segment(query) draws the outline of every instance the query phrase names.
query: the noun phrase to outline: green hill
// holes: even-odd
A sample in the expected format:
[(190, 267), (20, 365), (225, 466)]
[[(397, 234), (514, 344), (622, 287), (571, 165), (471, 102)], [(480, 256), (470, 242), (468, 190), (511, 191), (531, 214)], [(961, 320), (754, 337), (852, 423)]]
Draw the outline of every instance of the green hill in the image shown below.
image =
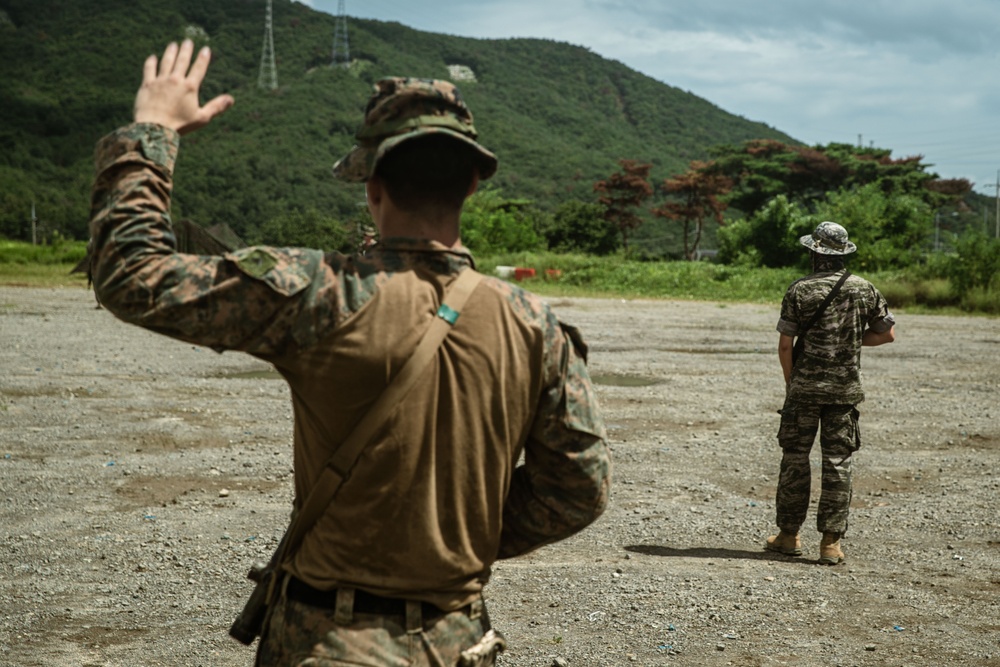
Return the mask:
[(175, 218), (186, 217), (208, 224), (225, 222), (244, 236), (287, 209), (316, 210), (345, 220), (356, 216), (364, 190), (334, 181), (329, 168), (350, 146), (373, 81), (390, 74), (450, 79), (449, 66), (466, 66), (476, 77), (459, 85), (474, 113), (482, 142), (498, 154), (501, 166), (495, 182), (507, 196), (528, 199), (549, 210), (569, 198), (593, 200), (592, 184), (616, 170), (622, 157), (652, 162), (654, 183), (684, 170), (690, 160), (706, 157), (709, 147), (757, 138), (794, 141), (773, 128), (735, 116), (690, 93), (671, 87), (577, 46), (537, 39), (482, 40), (421, 32), (396, 23), (350, 19), (351, 67), (330, 67), (335, 18), (294, 2), (274, 3), (274, 36), (279, 88), (271, 92), (257, 87), (266, 3), (262, 0), (162, 0), (153, 4), (121, 0), (0, 0), (0, 227), (0, 235), (25, 238), (32, 202), (46, 228), (79, 238), (85, 237), (94, 143), (101, 135), (128, 121), (144, 57), (187, 35), (213, 48), (214, 60), (204, 87), (204, 100), (223, 91), (234, 94), (237, 105), (205, 130), (184, 139), (176, 179)]

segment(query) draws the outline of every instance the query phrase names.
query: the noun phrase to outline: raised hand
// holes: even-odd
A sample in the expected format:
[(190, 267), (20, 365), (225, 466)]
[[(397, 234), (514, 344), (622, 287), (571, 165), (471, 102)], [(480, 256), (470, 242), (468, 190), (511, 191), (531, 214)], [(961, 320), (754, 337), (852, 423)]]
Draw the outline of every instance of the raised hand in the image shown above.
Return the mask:
[(144, 63), (142, 84), (139, 89), (134, 103), (134, 121), (140, 123), (156, 123), (176, 130), (182, 135), (202, 127), (234, 104), (234, 98), (227, 94), (220, 95), (201, 106), (199, 102), (199, 89), (207, 71), (211, 56), (209, 47), (202, 47), (192, 65), (194, 46), (192, 40), (184, 40), (179, 47), (176, 43), (169, 43), (159, 61), (155, 55), (149, 56)]

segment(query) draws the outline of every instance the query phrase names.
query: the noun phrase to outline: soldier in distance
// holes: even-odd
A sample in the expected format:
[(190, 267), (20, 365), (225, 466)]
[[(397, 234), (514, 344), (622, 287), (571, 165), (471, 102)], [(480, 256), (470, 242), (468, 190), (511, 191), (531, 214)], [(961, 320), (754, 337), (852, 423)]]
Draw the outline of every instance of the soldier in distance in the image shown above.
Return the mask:
[(764, 549), (798, 557), (802, 552), (799, 532), (806, 519), (809, 504), (811, 475), (809, 454), (818, 430), (822, 452), (822, 486), (817, 515), (817, 529), (821, 534), (819, 563), (833, 565), (845, 560), (840, 540), (847, 530), (852, 488), (852, 455), (861, 447), (858, 404), (864, 400), (860, 372), (862, 347), (892, 343), (895, 338), (895, 320), (882, 294), (868, 281), (847, 271), (844, 259), (858, 249), (843, 226), (829, 221), (820, 223), (811, 234), (800, 237), (799, 243), (810, 250), (813, 273), (791, 284), (784, 297), (777, 329), (779, 333), (778, 355), (787, 390), (778, 433), (782, 456), (776, 495), (776, 522), (780, 532), (767, 538)]

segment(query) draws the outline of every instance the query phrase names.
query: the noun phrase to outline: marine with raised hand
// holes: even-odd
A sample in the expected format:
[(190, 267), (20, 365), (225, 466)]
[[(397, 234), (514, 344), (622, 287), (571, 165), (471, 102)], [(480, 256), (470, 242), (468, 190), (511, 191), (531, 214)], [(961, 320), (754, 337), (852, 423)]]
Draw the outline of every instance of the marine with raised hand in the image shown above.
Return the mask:
[[(574, 534), (598, 518), (608, 502), (611, 464), (603, 425), (585, 363), (586, 347), (575, 329), (561, 323), (541, 298), (497, 278), (481, 277), (462, 311), (449, 314), (452, 327), (412, 389), (387, 413), (328, 506), (292, 553), (282, 560), (257, 655), (260, 665), (340, 664), (491, 665), (502, 641), (490, 628), (482, 593), (496, 559), (516, 556)], [(173, 173), (181, 135), (202, 127), (234, 103), (224, 94), (201, 106), (198, 94), (211, 54), (187, 41), (147, 60), (131, 123), (99, 141), (90, 225), (95, 289), (102, 304), (117, 317), (168, 336), (219, 350), (240, 350), (272, 363), (290, 385), (294, 414), (295, 497), (308, 499), (328, 460), (394, 379), (442, 308), (452, 285), (475, 265), (460, 239), (460, 212), (467, 196), (496, 170), (497, 158), (478, 143), (469, 108), (450, 82), (397, 78), (380, 80), (366, 110), (357, 145), (333, 170), (343, 180), (365, 182), (368, 205), (381, 239), (362, 256), (258, 246), (215, 257), (177, 254), (169, 215)]]

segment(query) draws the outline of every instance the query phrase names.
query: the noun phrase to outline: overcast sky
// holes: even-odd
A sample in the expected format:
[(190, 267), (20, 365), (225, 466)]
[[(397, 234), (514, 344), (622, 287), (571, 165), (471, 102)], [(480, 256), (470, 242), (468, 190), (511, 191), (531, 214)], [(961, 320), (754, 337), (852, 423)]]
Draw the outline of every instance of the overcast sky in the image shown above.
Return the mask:
[[(346, 0), (346, 15), (398, 22), (420, 30), (481, 38), (539, 37), (580, 45), (666, 83), (695, 94), (736, 115), (768, 124), (807, 144), (858, 143), (891, 149), (894, 157), (922, 155), (942, 177), (970, 179), (978, 192), (994, 196), (1000, 159), (1000, 0), (595, 0), (423, 0)], [(309, 0), (306, 4), (336, 16), (338, 0)]]

